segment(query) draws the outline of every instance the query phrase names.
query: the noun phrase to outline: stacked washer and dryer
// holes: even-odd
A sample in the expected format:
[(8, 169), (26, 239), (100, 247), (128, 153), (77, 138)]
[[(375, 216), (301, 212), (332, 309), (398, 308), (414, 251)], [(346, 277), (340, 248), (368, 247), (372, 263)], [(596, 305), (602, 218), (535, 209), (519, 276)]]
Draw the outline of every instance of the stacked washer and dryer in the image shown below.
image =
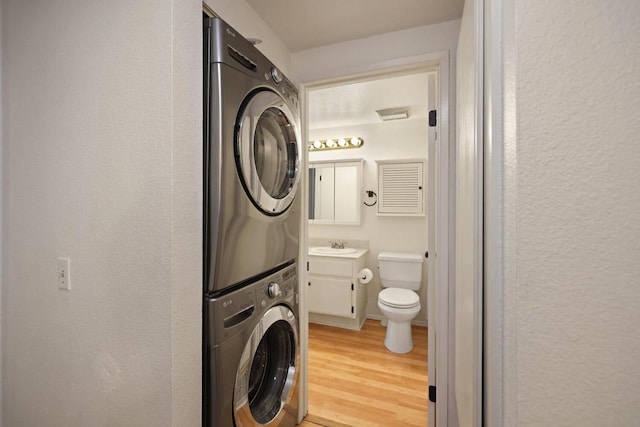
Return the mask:
[(222, 20), (204, 16), (204, 255), (203, 360), (203, 425), (209, 427), (284, 426), (295, 425), (297, 421), (300, 353), (299, 332), (298, 262), (300, 218), (300, 199), (297, 195), (299, 181), (301, 152), (298, 97), (296, 87), (248, 41)]

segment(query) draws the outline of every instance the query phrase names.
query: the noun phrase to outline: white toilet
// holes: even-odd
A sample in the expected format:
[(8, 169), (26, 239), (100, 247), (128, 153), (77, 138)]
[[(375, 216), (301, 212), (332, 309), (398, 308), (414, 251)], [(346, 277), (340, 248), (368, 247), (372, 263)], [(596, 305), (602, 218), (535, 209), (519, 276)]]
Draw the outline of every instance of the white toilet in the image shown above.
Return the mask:
[(420, 289), (422, 277), (422, 268), (423, 258), (419, 254), (384, 252), (380, 252), (378, 256), (378, 264), (380, 277), (383, 289), (378, 296), (378, 306), (387, 320), (387, 328), (385, 340), (385, 346), (391, 351), (397, 353), (406, 353), (412, 351), (413, 345), (411, 327), (411, 321), (419, 312), (421, 308), (419, 297), (416, 292)]

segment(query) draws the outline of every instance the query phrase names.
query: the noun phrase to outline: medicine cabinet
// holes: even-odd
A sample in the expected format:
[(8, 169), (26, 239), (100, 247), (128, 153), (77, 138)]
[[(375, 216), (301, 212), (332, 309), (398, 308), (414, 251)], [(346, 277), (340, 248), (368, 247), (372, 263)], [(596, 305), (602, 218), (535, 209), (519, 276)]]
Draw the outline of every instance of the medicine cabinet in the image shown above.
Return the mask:
[(309, 167), (309, 224), (361, 225), (362, 186), (362, 179), (363, 159), (350, 159), (345, 160), (326, 162), (310, 162)]

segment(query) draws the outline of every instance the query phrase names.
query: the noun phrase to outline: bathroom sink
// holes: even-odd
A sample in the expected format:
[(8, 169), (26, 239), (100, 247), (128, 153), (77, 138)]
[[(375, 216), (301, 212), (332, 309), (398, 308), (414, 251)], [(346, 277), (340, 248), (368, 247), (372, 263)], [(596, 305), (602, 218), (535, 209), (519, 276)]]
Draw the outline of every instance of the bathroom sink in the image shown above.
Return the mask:
[(337, 255), (342, 254), (350, 254), (354, 253), (358, 250), (354, 248), (334, 248), (326, 246), (327, 247), (312, 247), (310, 250), (311, 253), (324, 254), (333, 254)]

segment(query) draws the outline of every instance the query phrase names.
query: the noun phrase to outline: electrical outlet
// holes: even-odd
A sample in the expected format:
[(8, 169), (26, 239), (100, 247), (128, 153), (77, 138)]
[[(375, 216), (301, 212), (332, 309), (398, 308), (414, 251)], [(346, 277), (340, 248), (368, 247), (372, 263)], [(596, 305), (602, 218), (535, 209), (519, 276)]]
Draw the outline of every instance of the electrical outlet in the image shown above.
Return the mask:
[(71, 290), (70, 263), (70, 258), (58, 258), (57, 263), (57, 274), (58, 288), (60, 289)]

